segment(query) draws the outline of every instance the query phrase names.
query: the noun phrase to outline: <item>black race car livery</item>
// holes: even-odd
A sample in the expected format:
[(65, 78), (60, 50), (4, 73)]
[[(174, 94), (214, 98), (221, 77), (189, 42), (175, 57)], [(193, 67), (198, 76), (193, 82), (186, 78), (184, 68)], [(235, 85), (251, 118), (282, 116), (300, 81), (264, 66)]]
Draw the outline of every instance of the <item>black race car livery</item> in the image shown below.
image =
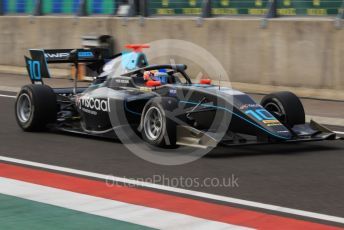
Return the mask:
[[(336, 139), (336, 134), (313, 121), (306, 123), (304, 109), (301, 102), (297, 96), (290, 92), (279, 92), (270, 94), (264, 97), (260, 103), (256, 103), (250, 96), (242, 92), (229, 88), (213, 85), (209, 79), (203, 79), (198, 83), (193, 83), (191, 78), (186, 72), (187, 66), (183, 64), (149, 65), (146, 57), (142, 50), (148, 45), (130, 45), (126, 47), (134, 51), (120, 53), (111, 57), (105, 56), (101, 49), (30, 50), (31, 58), (25, 57), (28, 72), (32, 83), (23, 87), (17, 98), (15, 111), (18, 123), (23, 130), (30, 131), (49, 129), (106, 137), (117, 137), (121, 134), (115, 131), (120, 127), (124, 130), (129, 130), (151, 145), (162, 147), (183, 145), (206, 148), (221, 145), (239, 145), (323, 140), (330, 139)], [(74, 63), (77, 69), (80, 62), (88, 63), (86, 65), (98, 74), (95, 80), (86, 88), (74, 86), (70, 88), (52, 88), (44, 84), (43, 79), (50, 77), (48, 63)]]

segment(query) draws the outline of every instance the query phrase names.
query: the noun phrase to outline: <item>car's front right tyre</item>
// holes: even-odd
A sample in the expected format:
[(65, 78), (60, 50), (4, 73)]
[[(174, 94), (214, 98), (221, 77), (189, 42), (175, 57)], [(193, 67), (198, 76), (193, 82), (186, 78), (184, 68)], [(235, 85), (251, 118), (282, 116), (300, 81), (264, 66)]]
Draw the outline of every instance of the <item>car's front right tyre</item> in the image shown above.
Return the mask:
[(57, 102), (56, 95), (52, 89), (48, 86), (44, 85), (36, 85), (32, 84), (23, 86), (17, 97), (15, 104), (15, 115), (18, 125), (25, 131), (41, 131), (45, 129), (49, 123), (52, 123), (56, 121), (57, 113)]
[(286, 91), (281, 92), (277, 92), (267, 95), (262, 99), (261, 104), (265, 109), (271, 113), (281, 122), (289, 127), (293, 127), (293, 126), (305, 123), (305, 113), (304, 108), (301, 101), (294, 93)]

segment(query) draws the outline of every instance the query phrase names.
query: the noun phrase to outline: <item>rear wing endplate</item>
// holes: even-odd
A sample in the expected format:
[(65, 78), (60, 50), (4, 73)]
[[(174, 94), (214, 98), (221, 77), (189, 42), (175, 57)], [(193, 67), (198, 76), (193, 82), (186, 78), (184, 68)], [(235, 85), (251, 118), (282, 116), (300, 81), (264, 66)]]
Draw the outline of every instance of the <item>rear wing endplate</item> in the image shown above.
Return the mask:
[[(50, 63), (75, 63), (75, 60), (70, 59), (70, 54), (73, 49), (51, 49), (47, 50), (39, 49), (29, 49), (31, 58), (25, 56), (25, 60), (27, 69), (30, 79), (32, 83), (39, 82), (43, 84), (42, 78), (50, 78), (51, 76), (49, 72), (48, 65)], [(77, 62), (95, 62), (104, 59), (101, 50), (77, 49)]]

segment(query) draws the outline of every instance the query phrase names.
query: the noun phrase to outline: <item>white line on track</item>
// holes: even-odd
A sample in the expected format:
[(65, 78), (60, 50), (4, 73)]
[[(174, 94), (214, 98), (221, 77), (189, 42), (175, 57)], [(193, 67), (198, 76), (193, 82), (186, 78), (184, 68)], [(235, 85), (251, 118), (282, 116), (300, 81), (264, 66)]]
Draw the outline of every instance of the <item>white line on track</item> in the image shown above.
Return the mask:
[(344, 132), (338, 131), (333, 131), (337, 134), (344, 135)]
[(342, 118), (326, 117), (310, 115), (306, 115), (306, 121), (314, 120), (315, 121), (318, 123), (325, 125), (342, 126), (344, 125), (344, 119)]
[(0, 94), (0, 97), (12, 98), (16, 98), (16, 96), (12, 95), (8, 95)]
[(301, 216), (311, 218), (334, 222), (344, 224), (344, 218), (335, 216), (306, 211), (262, 203), (229, 197), (196, 191), (184, 189), (151, 183), (134, 180), (125, 178), (102, 174), (90, 172), (74, 169), (46, 164), (35, 162), (0, 156), (0, 161), (10, 162), (19, 164), (41, 168), (46, 169), (78, 175), (101, 179), (114, 182), (127, 184), (160, 190), (163, 191), (173, 192), (173, 193), (186, 195), (229, 203), (236, 204), (268, 210)]

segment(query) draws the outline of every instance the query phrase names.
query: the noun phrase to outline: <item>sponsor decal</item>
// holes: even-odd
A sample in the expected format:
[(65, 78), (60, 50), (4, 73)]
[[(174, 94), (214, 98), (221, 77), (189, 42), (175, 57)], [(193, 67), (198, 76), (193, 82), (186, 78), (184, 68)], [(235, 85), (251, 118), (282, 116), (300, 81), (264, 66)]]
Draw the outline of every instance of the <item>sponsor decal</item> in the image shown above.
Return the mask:
[(65, 58), (69, 57), (69, 53), (45, 53), (45, 57), (48, 58)]
[(127, 84), (129, 84), (129, 80), (125, 79), (115, 79), (116, 83)]
[(240, 106), (241, 111), (242, 110), (245, 110), (251, 108), (261, 108), (262, 106), (258, 104), (244, 104)]
[(88, 51), (83, 51), (85, 52), (78, 52), (78, 57), (93, 57), (94, 56), (92, 52)]
[(177, 90), (175, 89), (170, 89), (169, 92), (169, 96), (176, 96), (177, 94)]
[(150, 92), (153, 90), (151, 88), (145, 87), (139, 87), (139, 91), (146, 92)]
[[(61, 52), (59, 53), (45, 53), (45, 57), (47, 58), (54, 59), (66, 59), (68, 58), (70, 54), (66, 52)], [(78, 57), (81, 58), (90, 58), (94, 57), (93, 53), (90, 51), (81, 51), (83, 52), (78, 52)]]
[(110, 106), (109, 99), (106, 99), (94, 98), (87, 96), (83, 96), (85, 97), (78, 97), (76, 101), (76, 104), (78, 108), (83, 110), (84, 111), (94, 115), (97, 115), (95, 114), (90, 111), (95, 111), (110, 112)]
[(277, 126), (281, 126), (283, 124), (277, 123), (273, 123), (275, 124), (267, 124), (268, 127)]
[(273, 126), (278, 126), (283, 125), (277, 120), (262, 120), (262, 122), (268, 126), (268, 127)]
[(277, 123), (281, 123), (277, 120), (263, 120), (262, 122), (266, 124)]
[(272, 124), (267, 124), (268, 127), (277, 126), (281, 126), (283, 124), (279, 123), (274, 123)]
[(96, 116), (98, 114), (97, 111), (89, 110), (91, 109), (82, 108), (81, 110), (86, 113)]

